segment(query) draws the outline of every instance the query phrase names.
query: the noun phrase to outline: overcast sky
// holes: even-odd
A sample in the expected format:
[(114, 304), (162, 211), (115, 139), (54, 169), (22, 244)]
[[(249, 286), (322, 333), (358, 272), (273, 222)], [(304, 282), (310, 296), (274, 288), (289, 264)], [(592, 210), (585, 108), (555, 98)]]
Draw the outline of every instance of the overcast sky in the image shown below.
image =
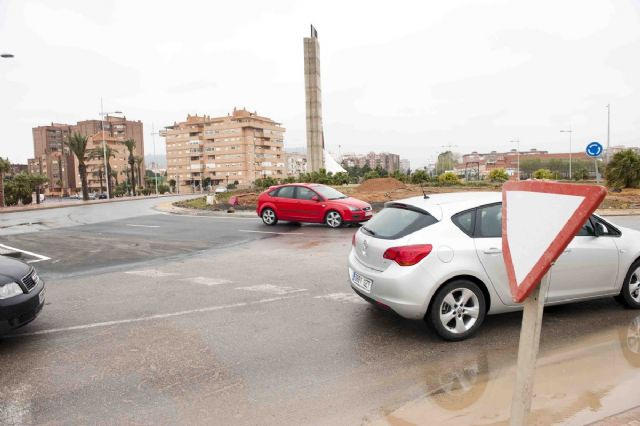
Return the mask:
[[(152, 153), (151, 124), (159, 128), (184, 119), (188, 113), (224, 115), (236, 106), (250, 108), (285, 125), (285, 147), (306, 146), (302, 37), (308, 36), (310, 22), (318, 29), (321, 51), (325, 142), (329, 150), (347, 152), (391, 151), (411, 160), (413, 167), (422, 166), (451, 144), (458, 153), (516, 148), (509, 140), (520, 137), (522, 149), (534, 148), (568, 152), (568, 135), (558, 130), (573, 126), (573, 151), (580, 151), (592, 140), (606, 141), (606, 103), (612, 103), (611, 145), (640, 146), (640, 0), (420, 1), (188, 1), (84, 0), (72, 1), (0, 0), (0, 51), (15, 54), (14, 59), (0, 59), (0, 155), (21, 163), (33, 155), (32, 127), (53, 122), (72, 122), (98, 117), (101, 96), (107, 111), (123, 110), (129, 119), (141, 119), (145, 126), (145, 151)], [(164, 154), (164, 140), (157, 138), (156, 151)]]

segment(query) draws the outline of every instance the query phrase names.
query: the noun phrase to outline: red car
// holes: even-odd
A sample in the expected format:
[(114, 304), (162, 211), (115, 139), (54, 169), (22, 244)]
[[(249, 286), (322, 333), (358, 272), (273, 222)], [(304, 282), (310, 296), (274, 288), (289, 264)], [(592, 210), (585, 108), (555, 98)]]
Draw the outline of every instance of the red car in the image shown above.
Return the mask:
[(297, 183), (270, 187), (258, 197), (257, 213), (266, 225), (274, 225), (280, 220), (298, 222), (324, 223), (333, 228), (337, 228), (344, 224), (364, 222), (370, 219), (372, 215), (372, 209), (370, 204), (348, 196), (328, 186), (317, 184), (310, 184)]

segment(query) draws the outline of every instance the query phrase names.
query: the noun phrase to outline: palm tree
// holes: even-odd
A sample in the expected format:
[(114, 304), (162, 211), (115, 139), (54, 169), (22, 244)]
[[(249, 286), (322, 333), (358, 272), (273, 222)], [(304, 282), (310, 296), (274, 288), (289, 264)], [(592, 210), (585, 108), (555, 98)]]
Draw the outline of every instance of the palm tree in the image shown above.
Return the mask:
[(118, 175), (117, 170), (112, 170), (111, 172), (111, 176), (113, 177), (115, 181), (115, 185), (118, 186)]
[(135, 190), (135, 180), (134, 167), (135, 161), (134, 152), (136, 144), (136, 141), (132, 139), (128, 139), (120, 143), (123, 143), (129, 151), (128, 163), (130, 167), (131, 173), (131, 177), (132, 195), (134, 196), (136, 195)]
[(74, 133), (68, 140), (66, 143), (70, 150), (75, 155), (78, 160), (78, 170), (80, 175), (83, 198), (84, 202), (89, 200), (87, 181), (87, 171), (85, 162), (87, 159), (87, 137), (83, 136), (78, 133)]
[(100, 192), (104, 191), (103, 190), (103, 171), (104, 167), (103, 165), (100, 165), (96, 168), (95, 168), (93, 173), (94, 177), (97, 175), (100, 183)]
[(138, 176), (138, 186), (141, 187), (143, 186), (142, 176), (141, 167), (145, 159), (141, 156), (135, 156), (134, 159), (135, 164), (136, 164)]
[(640, 156), (630, 149), (629, 149), (616, 153), (606, 166), (605, 173), (606, 180), (609, 187), (620, 189), (627, 187), (637, 187), (640, 183)]
[(104, 164), (105, 160), (105, 151), (106, 153), (106, 160), (107, 172), (103, 175), (105, 175), (106, 183), (108, 194), (112, 194), (112, 189), (110, 176), (112, 175), (111, 172), (110, 159), (115, 158), (118, 151), (112, 148), (107, 145), (104, 149), (100, 146), (90, 150), (89, 155), (89, 159), (100, 159)]

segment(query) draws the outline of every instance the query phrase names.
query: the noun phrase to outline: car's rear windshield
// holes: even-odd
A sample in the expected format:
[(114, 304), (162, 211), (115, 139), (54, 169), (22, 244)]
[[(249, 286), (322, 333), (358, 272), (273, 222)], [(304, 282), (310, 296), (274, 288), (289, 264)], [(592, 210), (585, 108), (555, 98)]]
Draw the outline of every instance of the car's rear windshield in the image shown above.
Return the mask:
[(428, 213), (419, 209), (410, 206), (398, 205), (392, 205), (386, 207), (366, 223), (362, 228), (364, 232), (376, 238), (387, 239), (398, 239), (438, 222), (435, 218)]
[(317, 192), (326, 199), (330, 200), (347, 198), (347, 196), (336, 190), (330, 187), (322, 185), (318, 185), (311, 188)]

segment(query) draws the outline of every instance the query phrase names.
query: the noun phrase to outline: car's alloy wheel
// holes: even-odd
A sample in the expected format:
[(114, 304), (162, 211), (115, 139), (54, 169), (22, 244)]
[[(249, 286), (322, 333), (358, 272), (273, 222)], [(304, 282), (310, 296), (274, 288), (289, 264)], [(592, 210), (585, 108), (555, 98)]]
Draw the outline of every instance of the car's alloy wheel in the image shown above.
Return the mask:
[(329, 211), (326, 216), (325, 221), (325, 222), (329, 227), (333, 228), (337, 228), (341, 226), (343, 221), (341, 214), (335, 211)]
[(263, 221), (266, 225), (275, 225), (277, 222), (277, 218), (275, 213), (272, 209), (268, 208), (264, 209), (261, 216)]
[(442, 287), (436, 295), (434, 299), (430, 313), (430, 320), (436, 331), (441, 337), (447, 340), (462, 340), (473, 334), (480, 326), (484, 319), (485, 313), (485, 301), (483, 293), (475, 283), (464, 280), (457, 280), (449, 283)]
[(622, 302), (627, 308), (640, 309), (640, 261), (635, 261), (632, 265), (628, 272), (623, 285), (620, 295), (618, 296), (618, 300)]

